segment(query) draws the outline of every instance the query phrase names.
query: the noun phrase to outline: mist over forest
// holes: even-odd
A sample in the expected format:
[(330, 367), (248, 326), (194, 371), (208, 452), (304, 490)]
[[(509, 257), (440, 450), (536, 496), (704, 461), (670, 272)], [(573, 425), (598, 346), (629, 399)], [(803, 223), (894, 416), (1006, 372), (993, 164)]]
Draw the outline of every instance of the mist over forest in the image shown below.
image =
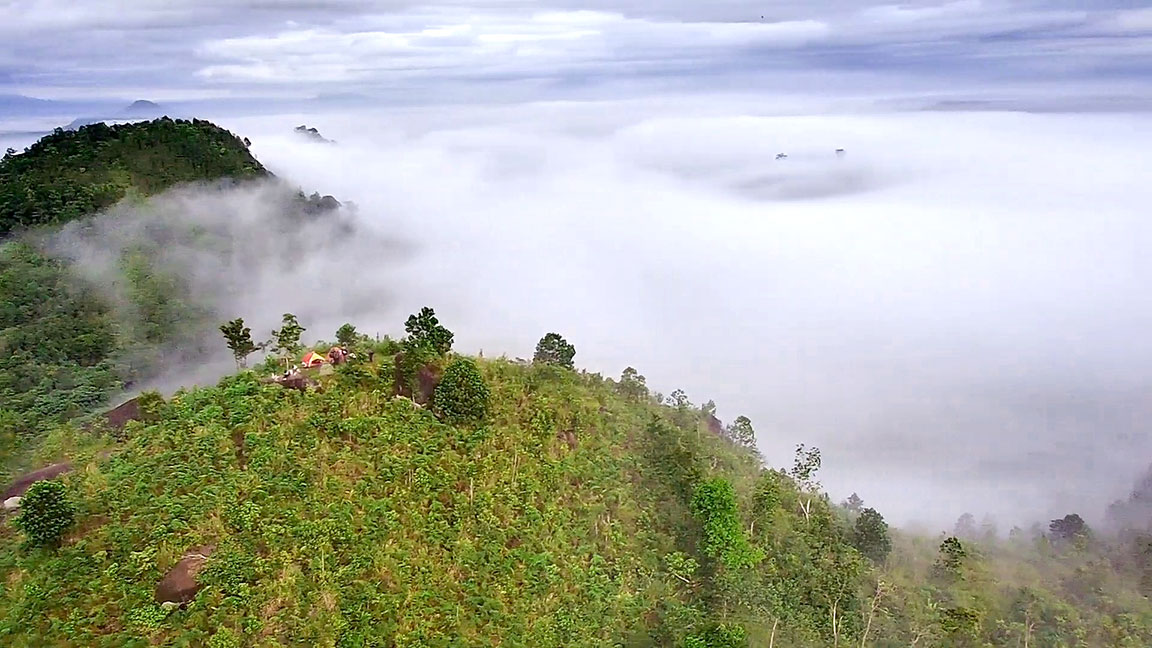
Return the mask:
[[(961, 513), (992, 516), (1005, 530), (1074, 511), (1100, 522), (1110, 502), (1126, 496), (1152, 455), (1146, 427), (1151, 350), (1142, 333), (1152, 312), (1145, 300), (1133, 299), (1152, 271), (1137, 242), (1147, 237), (1139, 151), (1130, 146), (1130, 135), (1148, 124), (1146, 115), (911, 112), (796, 116), (756, 111), (747, 98), (692, 98), (673, 105), (665, 101), (564, 102), (219, 118), (220, 123), (251, 138), (251, 151), (287, 184), (320, 189), (352, 204), (340, 212), (350, 231), (335, 231), (328, 220), (288, 230), (274, 219), (283, 207), (272, 188), (182, 188), (139, 207), (125, 206), (54, 236), (48, 247), (76, 259), (98, 284), (109, 249), (122, 250), (148, 231), (153, 214), (187, 232), (205, 229), (233, 242), (226, 250), (184, 246), (177, 236), (155, 260), (189, 279), (195, 298), (223, 318), (243, 316), (258, 330), (271, 329), (285, 310), (297, 313), (318, 340), (348, 320), (371, 332), (395, 335), (398, 316), (429, 302), (459, 329), (459, 344), (488, 355), (528, 356), (538, 330), (561, 330), (581, 347), (581, 367), (611, 376), (634, 364), (664, 393), (683, 388), (696, 401), (716, 400), (723, 418), (746, 413), (761, 427), (760, 446), (770, 465), (785, 463), (798, 442), (818, 444), (826, 455), (825, 485), (836, 498), (856, 492), (901, 522), (946, 530)], [(207, 342), (214, 359), (166, 372), (162, 387), (213, 379), (229, 367), (227, 353)], [(292, 131), (299, 122), (314, 125), (337, 145), (321, 145)]]

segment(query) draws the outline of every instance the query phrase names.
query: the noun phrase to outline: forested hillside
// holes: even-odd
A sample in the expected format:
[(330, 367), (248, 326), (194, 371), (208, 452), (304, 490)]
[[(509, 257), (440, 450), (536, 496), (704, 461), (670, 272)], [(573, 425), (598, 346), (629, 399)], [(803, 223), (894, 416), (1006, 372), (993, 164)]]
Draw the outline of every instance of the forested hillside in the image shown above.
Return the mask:
[[(51, 435), (40, 460), (71, 459), (75, 469), (63, 479), (65, 508), (38, 514), (61, 525), (25, 514), (0, 532), (0, 636), (9, 646), (680, 646), (686, 648), (764, 646), (1145, 646), (1152, 642), (1152, 608), (1138, 590), (1138, 576), (1116, 569), (1108, 549), (1081, 528), (1003, 539), (907, 538), (890, 532), (881, 514), (856, 501), (837, 507), (818, 489), (819, 451), (800, 447), (789, 470), (766, 470), (755, 450), (752, 423), (742, 417), (723, 427), (708, 406), (693, 406), (681, 391), (661, 401), (630, 368), (616, 381), (566, 368), (544, 349), (533, 364), (461, 357), (421, 332), (416, 316), (403, 343), (358, 341), (358, 360), (312, 375), (316, 385), (298, 392), (260, 378), (275, 363), (225, 379), (217, 386), (148, 399), (143, 420), (102, 434), (61, 427)], [(164, 574), (192, 554), (201, 563), (187, 604), (161, 604)], [(440, 379), (423, 406), (396, 394), (416, 374)]]
[(20, 155), (10, 149), (0, 163), (0, 237), (18, 228), (67, 222), (107, 207), (129, 195), (152, 195), (181, 182), (201, 181), (224, 177), (245, 178), (265, 175), (266, 171), (250, 154), (244, 141), (235, 135), (206, 121), (162, 120), (109, 126), (101, 122), (70, 131), (59, 129), (36, 142)]
[[(57, 130), (18, 154), (9, 150), (0, 164), (0, 237), (0, 283), (0, 477), (10, 474), (12, 456), (48, 426), (102, 406), (113, 395), (155, 372), (175, 350), (186, 356), (197, 353), (199, 331), (215, 329), (214, 315), (192, 294), (182, 278), (156, 266), (159, 253), (175, 241), (197, 240), (202, 245), (226, 245), (197, 223), (171, 220), (148, 227), (148, 236), (141, 236), (115, 251), (114, 273), (94, 282), (71, 268), (72, 260), (48, 250), (42, 244), (64, 225), (77, 222), (125, 198), (146, 211), (149, 197), (186, 182), (218, 190), (220, 183), (270, 177), (239, 137), (208, 122), (164, 119), (110, 127), (100, 122), (74, 131)], [(287, 218), (321, 214), (340, 206), (333, 197), (309, 196), (285, 188), (280, 212)]]

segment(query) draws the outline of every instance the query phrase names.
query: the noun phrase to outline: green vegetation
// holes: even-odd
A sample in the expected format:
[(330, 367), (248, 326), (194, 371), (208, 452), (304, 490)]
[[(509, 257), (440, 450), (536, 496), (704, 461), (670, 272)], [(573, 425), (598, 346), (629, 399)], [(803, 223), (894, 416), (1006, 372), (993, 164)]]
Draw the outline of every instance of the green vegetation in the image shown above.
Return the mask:
[(245, 326), (243, 318), (237, 318), (218, 327), (226, 340), (227, 346), (233, 354), (238, 369), (246, 366), (246, 357), (257, 350), (257, 345), (253, 343), (250, 328)]
[[(1139, 593), (1140, 575), (1111, 568), (1112, 548), (1043, 537), (942, 542), (890, 533), (880, 514), (866, 507), (855, 517), (815, 489), (820, 453), (802, 446), (790, 471), (764, 469), (754, 451), (711, 429), (707, 408), (694, 408), (682, 392), (667, 406), (637, 395), (635, 371), (614, 382), (596, 375), (456, 356), (445, 372), (432, 410), (393, 396), (391, 356), (353, 363), (304, 392), (283, 389), (248, 371), (225, 379), (216, 387), (184, 391), (157, 405), (150, 423), (131, 423), (123, 443), (64, 425), (51, 434), (40, 459), (71, 459), (78, 469), (66, 477), (78, 521), (55, 550), (26, 550), (18, 527), (0, 529), (0, 631), (6, 645), (457, 646), (876, 646), (941, 645), (1146, 646), (1152, 639), (1152, 605)], [(188, 607), (165, 613), (153, 601), (153, 587), (190, 547), (216, 545), (198, 579), (204, 587)], [(483, 420), (433, 417), (448, 394), (481, 384), (489, 392)]]
[(85, 126), (75, 131), (57, 130), (38, 141), (21, 154), (10, 151), (0, 162), (0, 237), (18, 228), (67, 222), (103, 209), (130, 195), (150, 196), (179, 183), (199, 181), (223, 177), (248, 178), (266, 175), (266, 171), (249, 153), (245, 144), (239, 137), (206, 121), (163, 120), (111, 126), (101, 123)]
[(68, 501), (66, 489), (63, 483), (53, 480), (34, 482), (22, 498), (20, 513), (15, 522), (18, 527), (24, 532), (29, 544), (37, 546), (55, 546), (63, 537), (68, 528), (72, 525), (75, 515), (75, 510), (72, 504)]
[(570, 369), (574, 366), (575, 347), (557, 333), (548, 333), (537, 343), (533, 359), (535, 363), (553, 365)]
[(405, 329), (408, 335), (404, 343), (405, 351), (412, 352), (424, 349), (436, 355), (444, 355), (451, 349), (454, 337), (453, 333), (440, 324), (433, 309), (424, 306), (419, 313), (411, 315), (405, 323)]
[(354, 326), (349, 323), (344, 323), (336, 332), (336, 340), (339, 345), (346, 348), (350, 348), (354, 346), (359, 342), (361, 337)]
[(115, 316), (91, 287), (72, 281), (62, 264), (44, 257), (23, 243), (0, 244), (0, 435), (2, 459), (8, 460), (17, 447), (16, 439), (28, 437), (46, 425), (76, 416), (102, 404), (109, 395), (120, 388), (127, 372), (116, 360), (116, 350), (128, 345), (118, 337), (120, 332)]
[(434, 391), (434, 410), (449, 423), (459, 425), (481, 422), (486, 417), (489, 406), (490, 391), (475, 363), (467, 358), (458, 358), (448, 365), (439, 384)]
[[(102, 407), (112, 395), (163, 365), (162, 349), (189, 342), (189, 332), (211, 320), (179, 280), (154, 269), (155, 249), (128, 249), (118, 260), (118, 299), (109, 298), (106, 285), (94, 286), (71, 274), (67, 261), (50, 258), (29, 241), (0, 240), (0, 476), (6, 476), (28, 442), (49, 426)], [(73, 131), (56, 130), (20, 154), (10, 151), (0, 163), (0, 236), (31, 226), (66, 223), (108, 206), (125, 197), (139, 198), (152, 195), (181, 182), (209, 180), (225, 177), (241, 179), (268, 175), (238, 137), (205, 121), (162, 120), (125, 125), (92, 124)]]
[[(283, 367), (275, 358), (207, 387), (140, 397), (142, 419), (116, 431), (70, 421), (146, 370), (156, 347), (183, 337), (187, 322), (207, 317), (174, 280), (151, 269), (147, 250), (130, 250), (119, 260), (126, 303), (116, 305), (23, 242), (0, 247), (0, 451), (7, 452), (41, 431), (41, 443), (23, 445), (27, 464), (69, 461), (75, 470), (26, 491), (21, 512), (0, 522), (0, 644), (17, 648), (52, 646), (150, 646), (237, 648), (284, 646), (451, 648), (465, 647), (784, 648), (948, 646), (1143, 647), (1152, 645), (1152, 539), (1138, 531), (1114, 539), (1093, 531), (1074, 513), (1032, 533), (1016, 530), (1004, 540), (963, 517), (954, 536), (927, 538), (900, 534), (856, 494), (837, 507), (820, 488), (821, 451), (800, 445), (787, 470), (770, 468), (786, 458), (758, 456), (752, 422), (742, 415), (723, 427), (711, 401), (695, 407), (681, 389), (664, 398), (631, 366), (616, 381), (572, 368), (575, 349), (556, 333), (543, 338), (533, 364), (452, 354), (453, 335), (428, 307), (408, 319), (404, 340), (369, 340), (348, 323), (335, 333), (358, 357), (328, 373), (307, 369), (300, 389), (287, 389), (268, 380)], [(163, 121), (141, 127), (143, 133), (186, 133), (190, 161), (165, 161), (185, 144), (122, 137), (97, 149), (122, 161), (80, 170), (83, 146), (99, 129), (69, 139), (58, 133), (29, 162), (5, 159), (4, 192), (26, 180), (13, 180), (18, 167), (48, 182), (2, 212), (17, 226), (66, 220), (106, 183), (127, 182), (124, 195), (151, 192), (189, 168), (244, 177), (236, 168), (202, 158), (238, 154), (230, 141), (206, 150), (183, 128), (215, 126)], [(209, 546), (194, 600), (176, 610), (156, 604), (155, 585), (193, 548)], [(257, 346), (242, 318), (218, 326), (240, 367)], [(287, 313), (274, 337), (278, 351), (299, 353), (304, 327)], [(398, 396), (397, 382), (435, 384), (430, 404)], [(89, 193), (63, 189), (84, 180)]]
[(273, 343), (272, 351), (283, 357), (293, 357), (299, 354), (303, 348), (301, 337), (306, 330), (299, 322), (296, 316), (290, 313), (285, 313), (282, 317), (282, 327), (272, 331)]

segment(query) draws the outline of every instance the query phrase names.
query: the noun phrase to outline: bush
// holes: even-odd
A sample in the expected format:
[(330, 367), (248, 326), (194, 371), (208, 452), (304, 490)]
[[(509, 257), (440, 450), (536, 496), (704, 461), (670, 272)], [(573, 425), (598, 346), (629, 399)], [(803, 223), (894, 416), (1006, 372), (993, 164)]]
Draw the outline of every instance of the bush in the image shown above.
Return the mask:
[(66, 489), (63, 483), (53, 480), (35, 482), (21, 499), (21, 511), (16, 523), (27, 535), (29, 543), (36, 546), (52, 546), (57, 544), (74, 521), (75, 513), (74, 507), (67, 497)]
[(454, 361), (446, 368), (440, 383), (435, 389), (433, 402), (436, 412), (447, 422), (454, 424), (477, 422), (483, 420), (487, 414), (489, 399), (489, 389), (474, 362), (468, 359), (461, 358)]

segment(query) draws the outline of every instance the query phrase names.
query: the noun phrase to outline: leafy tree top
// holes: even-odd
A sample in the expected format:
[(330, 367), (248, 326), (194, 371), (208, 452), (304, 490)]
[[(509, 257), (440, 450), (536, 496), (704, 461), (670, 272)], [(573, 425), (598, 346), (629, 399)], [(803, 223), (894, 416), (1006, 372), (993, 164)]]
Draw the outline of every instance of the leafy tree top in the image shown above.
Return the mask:
[(344, 323), (336, 332), (336, 341), (343, 347), (351, 347), (356, 343), (360, 336), (355, 327), (349, 323)]
[(411, 349), (426, 348), (439, 355), (443, 355), (451, 349), (455, 335), (440, 323), (433, 309), (429, 307), (423, 307), (418, 313), (410, 316), (405, 323), (405, 330), (408, 335), (405, 341), (405, 346)]
[(227, 346), (231, 350), (238, 365), (242, 365), (245, 358), (258, 349), (251, 339), (251, 329), (245, 326), (243, 318), (238, 318), (221, 325), (219, 328), (226, 340)]
[(152, 121), (117, 125), (91, 124), (72, 131), (57, 129), (18, 154), (6, 154), (0, 162), (0, 237), (18, 228), (66, 222), (111, 206), (132, 191), (140, 195), (152, 195), (179, 183), (230, 177), (239, 179), (266, 176), (267, 172), (251, 154), (238, 136), (207, 121), (161, 119)]
[(299, 322), (294, 314), (286, 313), (282, 317), (282, 327), (273, 331), (272, 334), (275, 341), (274, 351), (283, 354), (292, 355), (298, 353), (302, 348), (300, 341), (302, 334), (306, 329)]
[(533, 359), (535, 363), (552, 365), (572, 369), (574, 365), (573, 361), (576, 351), (574, 346), (557, 333), (549, 333), (540, 339), (536, 347)]

